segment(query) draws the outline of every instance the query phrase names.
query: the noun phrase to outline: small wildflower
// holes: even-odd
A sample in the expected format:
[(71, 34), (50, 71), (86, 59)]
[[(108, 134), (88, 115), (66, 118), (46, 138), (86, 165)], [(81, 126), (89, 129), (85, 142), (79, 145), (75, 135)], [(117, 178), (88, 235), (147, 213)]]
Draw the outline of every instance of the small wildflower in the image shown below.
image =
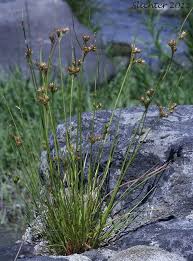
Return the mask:
[(54, 82), (52, 82), (48, 84), (48, 90), (49, 90), (53, 93), (57, 91), (57, 88)]
[(15, 139), (16, 146), (18, 146), (18, 147), (22, 145), (22, 140), (20, 136), (14, 136), (14, 141)]
[(179, 39), (182, 40), (186, 37), (188, 33), (186, 31), (182, 31), (179, 35)]
[(168, 43), (168, 44), (170, 47), (172, 51), (172, 53), (176, 52), (177, 50), (177, 46), (176, 48), (177, 45), (176, 40), (170, 40)]

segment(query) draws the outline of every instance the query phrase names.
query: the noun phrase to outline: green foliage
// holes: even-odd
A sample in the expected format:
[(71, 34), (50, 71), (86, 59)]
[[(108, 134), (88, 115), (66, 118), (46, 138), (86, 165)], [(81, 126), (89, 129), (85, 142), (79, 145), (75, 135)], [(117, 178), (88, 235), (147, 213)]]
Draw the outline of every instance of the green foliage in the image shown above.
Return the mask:
[[(26, 202), (34, 213), (40, 218), (42, 225), (41, 237), (48, 241), (48, 247), (52, 253), (63, 254), (70, 254), (98, 247), (107, 243), (114, 238), (132, 222), (134, 212), (143, 199), (139, 200), (134, 208), (121, 212), (118, 216), (113, 214), (115, 208), (119, 201), (117, 200), (125, 175), (132, 164), (143, 142), (135, 137), (144, 131), (144, 124), (149, 105), (154, 103), (168, 106), (172, 102), (181, 103), (192, 103), (193, 99), (190, 94), (192, 75), (187, 69), (175, 64), (171, 64), (173, 57), (165, 64), (159, 73), (152, 73), (146, 65), (135, 63), (135, 54), (132, 48), (131, 58), (127, 69), (121, 71), (111, 82), (97, 88), (97, 91), (85, 85), (81, 79), (81, 74), (84, 64), (84, 52), (80, 65), (80, 74), (72, 72), (77, 66), (76, 62), (71, 68), (70, 74), (64, 78), (61, 60), (59, 56), (60, 73), (59, 78), (55, 78), (54, 85), (57, 89), (50, 88), (51, 75), (47, 74), (50, 64), (42, 67), (40, 75), (36, 75), (33, 69), (33, 62), (29, 54), (28, 61), (34, 80), (34, 87), (29, 79), (24, 79), (18, 71), (1, 81), (0, 95), (3, 106), (0, 110), (1, 120), (1, 129), (0, 140), (3, 145), (0, 149), (1, 171), (1, 181), (3, 185), (0, 192), (3, 198), (10, 199), (6, 194), (5, 186), (9, 181), (17, 184), (17, 189), (22, 190), (24, 195), (30, 196), (30, 201)], [(107, 181), (111, 163), (118, 140), (114, 138), (102, 176), (99, 175), (100, 162), (104, 146), (107, 142), (108, 132), (114, 116), (114, 110), (119, 107), (124, 107), (134, 104), (139, 104), (139, 98), (144, 108), (144, 113), (130, 140), (121, 168), (119, 176), (115, 186), (110, 193), (105, 194), (104, 185)], [(101, 102), (104, 108), (113, 108), (111, 116), (103, 134), (100, 138), (96, 137), (93, 128), (90, 134), (90, 155), (83, 153), (82, 140), (82, 111), (92, 111), (94, 116), (99, 106)], [(151, 171), (131, 183), (120, 198), (122, 199), (150, 178), (161, 173), (167, 165)], [(62, 121), (66, 127), (66, 145), (65, 158), (61, 158), (61, 153), (56, 134), (56, 125)], [(46, 151), (48, 172), (43, 182), (39, 174), (39, 157), (42, 150)], [(76, 114), (78, 121), (78, 126), (76, 130), (76, 139), (74, 143), (70, 119)], [(96, 159), (92, 162), (93, 146), (96, 142), (100, 142), (99, 150)], [(54, 156), (50, 148), (50, 135), (52, 135), (54, 146)], [(57, 42), (60, 54), (60, 46), (63, 35), (61, 34)], [(152, 94), (147, 94), (150, 88), (154, 90)], [(50, 53), (48, 61), (53, 57)], [(144, 139), (149, 133), (145, 132)]]
[(95, 6), (93, 1), (92, 4), (90, 0), (78, 0), (80, 1), (74, 0), (67, 0), (68, 5), (69, 4), (73, 11), (76, 16), (80, 21), (80, 22), (88, 27), (94, 31), (96, 30), (91, 26), (91, 17), (93, 13), (96, 8), (96, 6)]

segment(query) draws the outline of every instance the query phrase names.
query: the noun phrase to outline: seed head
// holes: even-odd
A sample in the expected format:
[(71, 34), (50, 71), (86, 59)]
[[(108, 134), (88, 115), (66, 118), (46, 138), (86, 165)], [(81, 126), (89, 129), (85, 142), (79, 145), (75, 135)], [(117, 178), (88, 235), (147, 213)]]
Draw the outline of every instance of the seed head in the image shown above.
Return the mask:
[(71, 29), (67, 28), (69, 27), (62, 27), (64, 28), (60, 28), (56, 29), (56, 33), (58, 37), (59, 38), (60, 38)]
[(89, 53), (91, 51), (90, 47), (84, 46), (82, 49), (84, 53), (85, 54)]
[(100, 103), (94, 103), (93, 105), (96, 110), (98, 110), (102, 108), (102, 104)]
[(84, 42), (85, 43), (86, 43), (90, 40), (90, 36), (88, 35), (83, 35), (82, 38)]
[(182, 40), (186, 37), (188, 33), (186, 31), (182, 31), (179, 35), (179, 39)]
[(79, 67), (82, 63), (81, 59), (80, 58), (77, 62), (77, 64)]
[(37, 96), (37, 98), (38, 102), (44, 105), (45, 106), (48, 104), (49, 100), (49, 96), (45, 94), (44, 94)]
[(141, 64), (145, 64), (145, 60), (141, 58), (137, 59), (136, 60), (135, 58), (134, 63)]
[(40, 86), (37, 91), (37, 94), (40, 95), (44, 94), (46, 91), (46, 90), (45, 86)]
[(147, 109), (149, 106), (151, 102), (150, 98), (148, 97), (141, 96), (140, 99), (139, 99), (143, 106)]
[(170, 47), (172, 51), (172, 53), (176, 52), (177, 50), (177, 46), (176, 48), (177, 45), (176, 40), (170, 40), (168, 43), (168, 44)]
[(153, 96), (155, 92), (153, 88), (149, 89), (146, 93), (146, 94), (148, 97), (152, 97)]
[(38, 64), (38, 67), (41, 73), (44, 73), (46, 75), (48, 71), (48, 65), (44, 62), (42, 62)]
[(175, 103), (173, 103), (169, 105), (169, 109), (168, 107), (170, 113), (173, 113), (175, 108), (176, 108), (177, 104)]
[(161, 118), (166, 117), (168, 117), (168, 113), (164, 111), (163, 107), (160, 105), (158, 105), (159, 113), (159, 114)]
[(69, 74), (74, 75), (78, 74), (80, 72), (80, 68), (81, 67), (77, 66), (71, 65), (73, 66), (69, 66), (68, 69)]
[(136, 47), (134, 46), (136, 45), (132, 45), (131, 47), (131, 51), (134, 55), (135, 54), (141, 53), (141, 49), (140, 49)]
[(54, 93), (58, 90), (54, 82), (52, 82), (48, 84), (48, 90), (49, 90), (53, 93)]
[(90, 48), (91, 51), (95, 52), (97, 48), (96, 47), (95, 45), (91, 45)]

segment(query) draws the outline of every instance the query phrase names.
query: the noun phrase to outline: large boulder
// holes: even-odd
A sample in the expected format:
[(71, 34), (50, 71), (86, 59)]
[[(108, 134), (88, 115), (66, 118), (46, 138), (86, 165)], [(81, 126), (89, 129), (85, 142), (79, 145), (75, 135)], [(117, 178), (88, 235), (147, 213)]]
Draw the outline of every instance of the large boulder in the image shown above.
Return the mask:
[[(159, 114), (155, 106), (150, 108), (145, 122), (145, 130), (151, 130), (142, 146), (133, 164), (126, 174), (125, 181), (138, 177), (157, 164), (162, 165), (166, 162), (170, 161), (168, 168), (160, 175), (154, 179), (150, 179), (143, 187), (137, 190), (131, 195), (121, 202), (118, 208), (131, 207), (136, 203), (136, 199), (142, 198), (155, 186), (157, 188), (138, 206), (137, 215), (134, 221), (129, 225), (127, 229), (122, 235), (123, 236), (111, 245), (118, 249), (125, 249), (132, 245), (145, 244), (155, 244), (167, 250), (183, 254), (188, 260), (192, 260), (193, 251), (192, 236), (192, 221), (191, 217), (193, 209), (193, 106), (178, 106), (174, 112), (166, 118), (159, 119)], [(114, 116), (104, 148), (103, 155), (100, 164), (100, 173), (102, 174), (105, 168), (112, 142), (113, 142), (118, 135), (118, 143), (111, 164), (109, 177), (109, 189), (113, 188), (120, 172), (119, 171), (125, 157), (125, 152), (132, 134), (142, 116), (144, 109), (141, 107), (134, 107), (128, 109), (116, 110)], [(92, 113), (85, 113), (82, 118), (83, 150), (88, 153), (90, 147), (89, 136), (91, 133)], [(98, 111), (94, 121), (94, 133), (99, 136), (104, 129), (104, 125), (108, 122), (112, 112), (110, 111)], [(64, 125), (60, 124), (57, 128), (57, 136), (61, 152), (61, 158), (64, 158), (66, 153), (66, 130)], [(72, 121), (72, 142), (76, 140), (76, 131), (77, 123), (75, 117)], [(46, 153), (42, 159), (42, 176), (48, 170), (46, 167)], [(93, 155), (96, 153), (100, 145), (100, 141), (93, 144)], [(51, 136), (50, 141), (50, 146), (53, 157), (55, 154), (53, 140)], [(117, 135), (116, 131), (118, 121), (119, 123), (119, 131)]]
[[(7, 71), (11, 66), (12, 68), (16, 65), (20, 66), (23, 71), (26, 72), (25, 50), (25, 46), (23, 33), (21, 25), (22, 16), (24, 15), (24, 19), (26, 23), (28, 40), (33, 49), (34, 59), (39, 60), (39, 53), (41, 48), (43, 51), (43, 60), (46, 62), (50, 47), (49, 35), (54, 29), (64, 27), (69, 27), (72, 32), (65, 36), (62, 43), (62, 57), (64, 65), (66, 66), (72, 62), (72, 44), (75, 48), (77, 58), (79, 58), (81, 51), (76, 39), (76, 35), (80, 43), (82, 43), (82, 35), (87, 34), (92, 35), (90, 30), (78, 22), (67, 3), (62, 0), (40, 0), (36, 1), (32, 0), (24, 1), (26, 0), (0, 0), (0, 33), (1, 37), (0, 44), (0, 66), (1, 70)], [(93, 82), (96, 76), (97, 69), (99, 63), (99, 82), (103, 82), (105, 80), (110, 78), (114, 73), (114, 67), (108, 58), (103, 55), (101, 52), (93, 53), (88, 55), (85, 64), (85, 77), (88, 82)], [(74, 17), (74, 31), (73, 28), (73, 19)]]
[(132, 247), (126, 250), (120, 252), (108, 260), (111, 261), (123, 261), (121, 260), (128, 261), (184, 261), (186, 260), (182, 257), (176, 254), (165, 251), (162, 249), (155, 247), (153, 247), (140, 245), (138, 246)]

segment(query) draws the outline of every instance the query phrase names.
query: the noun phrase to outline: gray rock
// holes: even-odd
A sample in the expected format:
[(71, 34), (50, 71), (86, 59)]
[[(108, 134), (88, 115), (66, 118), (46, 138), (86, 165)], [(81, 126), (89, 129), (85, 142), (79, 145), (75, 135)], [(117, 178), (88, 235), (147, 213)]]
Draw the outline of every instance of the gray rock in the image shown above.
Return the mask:
[(140, 245), (138, 246), (132, 247), (126, 250), (120, 252), (108, 260), (111, 261), (156, 261), (184, 261), (186, 260), (182, 257), (176, 254), (168, 252), (162, 249), (155, 247), (153, 247)]
[[(170, 159), (171, 162), (169, 166), (161, 175), (149, 180), (143, 187), (138, 189), (119, 204), (117, 212), (125, 207), (131, 207), (137, 203), (139, 199), (144, 197), (153, 186), (157, 187), (140, 205), (137, 210), (135, 219), (128, 227), (126, 231), (122, 234), (123, 238), (119, 246), (124, 248), (141, 243), (140, 238), (143, 243), (150, 244), (157, 240), (159, 245), (165, 249), (182, 254), (191, 260), (193, 254), (192, 245), (192, 229), (190, 221), (184, 221), (191, 216), (193, 209), (193, 130), (193, 106), (178, 106), (173, 114), (171, 114), (168, 118), (158, 119), (158, 112), (155, 107), (150, 108), (145, 123), (145, 130), (152, 128), (135, 160), (133, 164), (126, 174), (125, 181), (138, 177), (157, 164), (161, 165)], [(142, 115), (143, 111), (143, 107), (135, 107), (127, 109), (116, 110), (109, 133), (100, 164), (100, 171), (99, 175), (103, 173), (108, 157), (111, 145), (118, 135), (118, 142), (110, 168), (109, 181), (108, 185), (110, 190), (113, 188), (118, 177), (120, 168), (125, 157), (125, 152), (131, 135)], [(89, 152), (90, 144), (88, 137), (91, 133), (92, 113), (85, 113), (82, 120), (83, 146), (83, 152)], [(97, 111), (94, 127), (94, 134), (99, 135), (102, 133), (104, 126), (108, 122), (111, 115), (111, 111)], [(61, 152), (60, 158), (64, 158), (66, 153), (65, 140), (66, 134), (64, 125), (60, 124), (57, 128), (57, 136)], [(77, 125), (75, 117), (72, 122), (72, 143), (76, 142), (76, 129)], [(166, 230), (160, 229), (160, 233), (164, 231), (162, 236), (158, 233), (157, 237), (153, 237), (154, 231), (162, 225), (166, 225)], [(93, 146), (93, 158), (99, 148), (101, 142), (96, 142)], [(53, 157), (55, 154), (53, 140), (51, 136), (50, 141), (50, 146)], [(165, 237), (170, 234), (168, 237), (168, 245), (164, 243)], [(149, 227), (150, 233), (150, 241), (146, 235)], [(116, 126), (119, 121), (119, 131), (116, 135)], [(179, 244), (174, 243), (182, 239), (183, 243)], [(167, 220), (170, 223), (160, 223)]]
[[(26, 24), (30, 24), (29, 30), (27, 30), (27, 36), (33, 50), (35, 60), (39, 60), (40, 47), (43, 51), (43, 60), (46, 62), (50, 47), (49, 35), (54, 29), (62, 27), (69, 27), (72, 33), (70, 33), (64, 37), (62, 44), (62, 55), (64, 67), (72, 63), (72, 44), (75, 48), (77, 58), (79, 58), (81, 51), (76, 39), (72, 24), (72, 19), (73, 15), (67, 3), (62, 0), (41, 0), (37, 1), (31, 0), (11, 0), (4, 1), (0, 0), (0, 33), (1, 37), (0, 46), (0, 66), (2, 70), (7, 71), (10, 67), (14, 67), (16, 65), (20, 66), (23, 71), (26, 72), (25, 47), (23, 33), (21, 25), (22, 15), (22, 11), (23, 11)], [(98, 65), (98, 58), (99, 60), (99, 69), (100, 73), (99, 82), (109, 79), (114, 73), (114, 67), (108, 58), (101, 53), (101, 50), (98, 54), (94, 53), (88, 55), (85, 64), (85, 77), (88, 82), (93, 82), (95, 78)], [(74, 28), (80, 43), (82, 44), (82, 34), (88, 34), (92, 35), (91, 31), (79, 23), (75, 16), (74, 19)]]
[(126, 249), (129, 247), (137, 245), (148, 245), (160, 247), (165, 250), (170, 251), (183, 255), (188, 261), (192, 261), (193, 259), (193, 219), (190, 214), (190, 216), (183, 219), (176, 219), (171, 216), (171, 220), (163, 220), (161, 219), (152, 224), (147, 225), (139, 228), (135, 231), (131, 232), (124, 236), (115, 243), (116, 249), (120, 250), (121, 249)]
[(102, 248), (104, 249), (99, 249), (87, 251), (88, 252), (83, 253), (83, 255), (88, 257), (93, 261), (103, 261), (110, 260), (108, 259), (112, 257), (118, 252), (107, 248)]

